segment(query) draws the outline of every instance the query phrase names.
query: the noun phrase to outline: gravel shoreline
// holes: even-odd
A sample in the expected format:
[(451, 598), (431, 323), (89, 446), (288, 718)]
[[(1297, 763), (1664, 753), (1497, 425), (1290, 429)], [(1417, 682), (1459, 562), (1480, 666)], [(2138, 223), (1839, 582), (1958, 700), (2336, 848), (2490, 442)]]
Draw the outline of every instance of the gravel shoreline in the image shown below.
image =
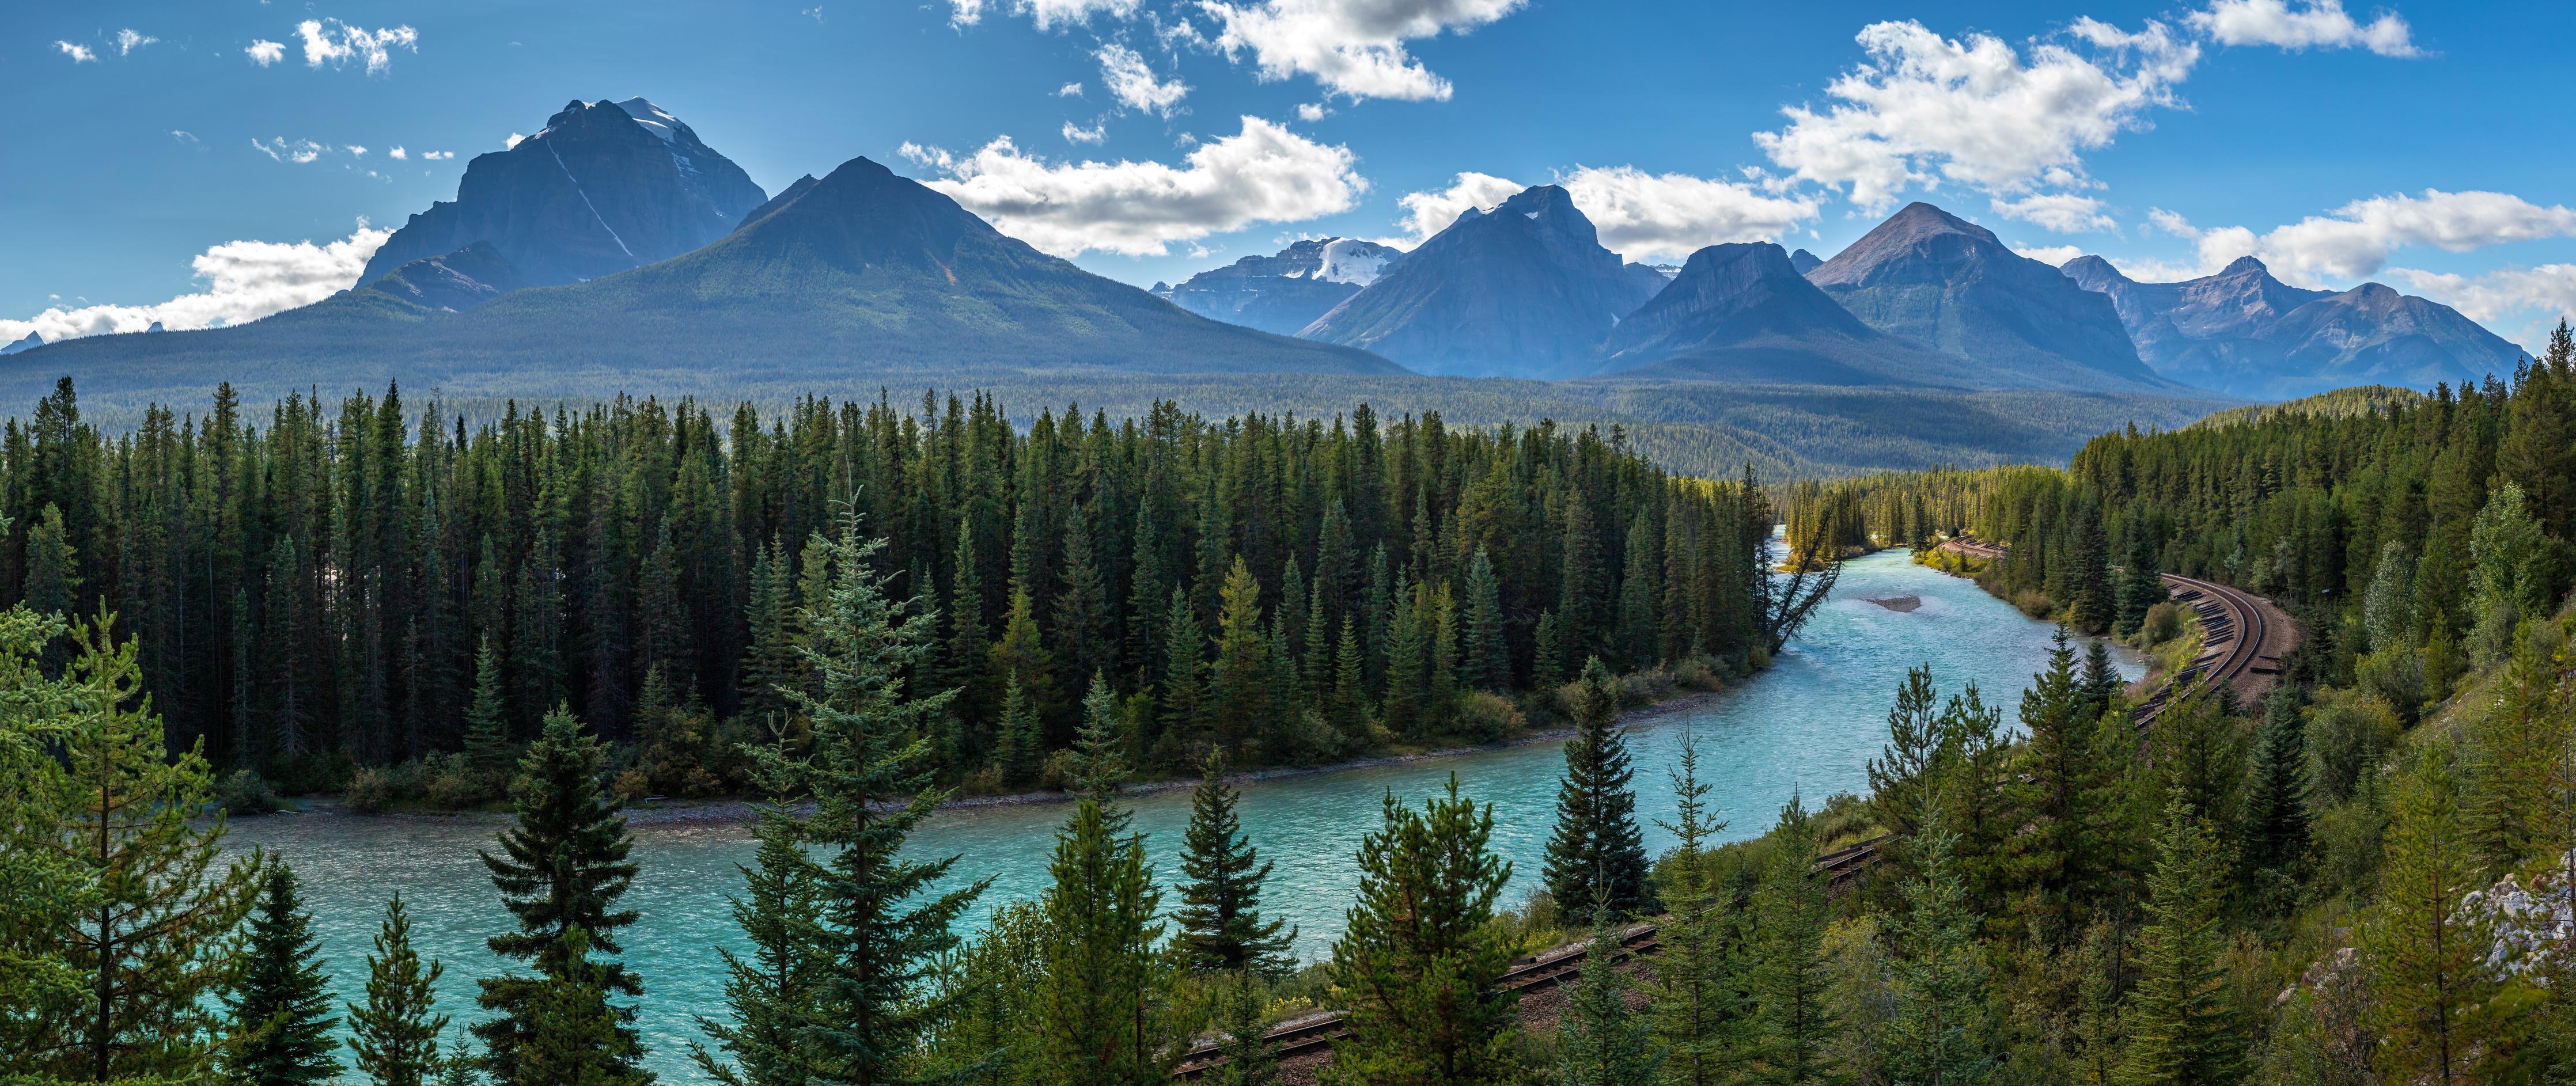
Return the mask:
[[(1560, 741), (1574, 733), (1567, 728), (1529, 734), (1502, 744), (1447, 747), (1431, 751), (1372, 757), (1314, 767), (1277, 767), (1229, 775), (1229, 782), (1247, 783), (1394, 766)], [(762, 804), (741, 797), (720, 799), (649, 802), (623, 809), (629, 826), (720, 825), (755, 821)], [(1622, 726), (1635, 727), (1697, 710), (1735, 689), (1693, 692), (1621, 714)], [(954, 798), (940, 806), (941, 811), (1071, 802), (1073, 797), (1061, 791), (1043, 790), (1011, 794)], [(400, 811), (370, 816), (383, 818), (507, 820), (510, 816), (499, 812)], [(298, 797), (300, 811), (278, 813), (331, 816), (353, 814), (335, 797)], [(1124, 790), (1129, 794), (1147, 794), (1194, 787), (1198, 782), (1189, 778), (1135, 783)]]

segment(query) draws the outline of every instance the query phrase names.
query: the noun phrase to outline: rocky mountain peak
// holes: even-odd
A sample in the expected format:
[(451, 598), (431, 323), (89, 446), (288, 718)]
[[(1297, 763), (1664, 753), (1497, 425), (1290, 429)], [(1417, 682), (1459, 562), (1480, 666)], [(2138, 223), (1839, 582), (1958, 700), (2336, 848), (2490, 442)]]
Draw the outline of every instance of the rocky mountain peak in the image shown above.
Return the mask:
[(2244, 255), (2229, 263), (2218, 275), (2231, 276), (2254, 274), (2269, 275), (2268, 268), (2262, 261), (2251, 255)]

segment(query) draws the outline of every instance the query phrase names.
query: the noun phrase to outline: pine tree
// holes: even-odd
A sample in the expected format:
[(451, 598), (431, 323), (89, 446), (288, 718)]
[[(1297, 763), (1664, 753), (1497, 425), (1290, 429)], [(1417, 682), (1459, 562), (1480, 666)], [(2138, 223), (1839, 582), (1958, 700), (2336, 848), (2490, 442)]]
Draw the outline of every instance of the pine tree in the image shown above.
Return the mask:
[(2244, 819), (2243, 863), (2248, 872), (2277, 872), (2290, 876), (2305, 856), (2308, 840), (2307, 757), (2299, 686), (2283, 683), (2266, 699), (2263, 718), (2254, 743), (2254, 757)]
[(33, 775), (16, 841), (1, 854), (37, 846), (62, 859), (54, 873), (79, 894), (83, 908), (39, 941), (62, 947), (61, 960), (87, 988), (77, 1005), (49, 1009), (13, 1063), (59, 1079), (84, 1081), (200, 1075), (208, 1071), (218, 1024), (208, 997), (227, 978), (231, 936), (262, 890), (258, 866), (244, 859), (223, 863), (223, 818), (205, 819), (213, 775), (196, 749), (172, 756), (165, 745), (163, 722), (143, 708), (134, 640), (117, 641), (107, 619), (72, 628), (71, 661), (60, 680), (45, 680), (36, 668), (63, 627), (60, 620), (19, 611), (9, 621), (40, 626), (5, 655), (13, 689), (33, 696), (26, 717), (53, 716), (62, 726), (40, 734), (49, 768)]
[(446, 1015), (435, 1015), (435, 986), (443, 971), (442, 963), (432, 959), (425, 969), (410, 942), (408, 917), (398, 892), (389, 903), (370, 958), (365, 1005), (348, 1004), (354, 1067), (376, 1086), (428, 1086), (441, 1067), (438, 1040), (450, 1021)]
[(1597, 657), (1588, 663), (1582, 680), (1573, 690), (1576, 734), (1565, 743), (1566, 770), (1557, 800), (1557, 823), (1547, 850), (1544, 874), (1546, 887), (1567, 914), (1616, 920), (1638, 915), (1646, 906), (1646, 863), (1642, 835), (1634, 816), (1633, 772), (1622, 729), (1617, 726), (1616, 684)]
[(2124, 685), (2122, 678), (2113, 662), (2105, 641), (2095, 638), (2088, 643), (2082, 676), (2078, 685), (2083, 701), (2095, 715), (2106, 714), (2111, 711)]
[[(611, 1015), (623, 1050), (639, 1049), (630, 1020), (633, 1008), (610, 1006), (608, 998), (640, 996), (642, 983), (619, 962), (587, 960), (593, 949), (615, 956), (623, 950), (607, 933), (634, 923), (635, 911), (614, 911), (639, 869), (627, 859), (633, 841), (606, 781), (606, 750), (566, 708), (548, 713), (541, 734), (522, 759), (512, 793), (517, 822), (500, 834), (501, 855), (480, 854), (519, 929), (487, 940), (493, 953), (533, 965), (539, 976), (506, 975), (479, 979), (478, 1005), (498, 1015), (472, 1027), (485, 1046), (487, 1069), (499, 1086), (538, 1086), (545, 1081), (519, 1061), (519, 1047), (538, 1026), (538, 996), (559, 1001), (579, 992), (596, 991), (602, 1012)], [(570, 1011), (556, 1006), (557, 1026)]]
[[(748, 637), (741, 673), (740, 696), (743, 713), (770, 730), (782, 727), (788, 702), (781, 688), (794, 684), (796, 671), (795, 631), (793, 618), (792, 579), (789, 559), (773, 540), (759, 544), (749, 573), (751, 590), (744, 610)], [(974, 659), (980, 662), (982, 646), (978, 645)]]
[(1161, 896), (1146, 858), (1143, 835), (1128, 833), (1129, 815), (1114, 799), (1126, 773), (1114, 751), (1113, 699), (1104, 680), (1096, 676), (1085, 704), (1085, 720), (1078, 743), (1076, 772), (1082, 796), (1058, 838), (1051, 870), (1055, 881), (1043, 899), (1049, 937), (1038, 995), (1041, 1045), (1050, 1081), (1071, 1086), (1146, 1086), (1167, 1079), (1175, 1046), (1161, 1033), (1158, 989), (1162, 982), (1152, 949), (1163, 928), (1155, 919)]
[(1163, 651), (1165, 681), (1160, 700), (1164, 740), (1179, 750), (1199, 740), (1205, 731), (1202, 676), (1205, 668), (1203, 657), (1207, 638), (1184, 589), (1174, 587), (1164, 626), (1167, 635)]
[(1333, 722), (1345, 737), (1356, 740), (1365, 737), (1368, 722), (1364, 674), (1364, 661), (1351, 618), (1344, 616), (1334, 659), (1333, 684), (1330, 703)]
[(1270, 643), (1261, 628), (1260, 588), (1243, 559), (1237, 556), (1224, 580), (1220, 595), (1215, 658), (1210, 667), (1209, 706), (1221, 741), (1235, 742), (1271, 734), (1275, 709), (1271, 700), (1276, 688), (1271, 674)]
[(1927, 1086), (1976, 1086), (1989, 1078), (1993, 1069), (1984, 1011), (1987, 970), (1974, 936), (1980, 920), (1968, 907), (1965, 885), (1953, 869), (1953, 846), (1958, 836), (1943, 827), (1940, 810), (1927, 802), (1916, 823), (1924, 828), (1916, 842), (1917, 875), (1905, 886), (1907, 913), (1890, 924), (1899, 952), (1895, 989), (1897, 1009), (1889, 1031), (1889, 1062), (1897, 1082)]
[(502, 702), (502, 683), (499, 665), (487, 635), (478, 649), (475, 686), (472, 700), (465, 713), (464, 741), (467, 764), (485, 785), (497, 790), (506, 784), (510, 769), (508, 762), (509, 740), (507, 711)]
[(1595, 927), (1578, 979), (1568, 996), (1557, 1036), (1556, 1081), (1567, 1086), (1649, 1086), (1658, 1079), (1659, 1062), (1650, 1046), (1653, 1039), (1652, 1023), (1628, 1007), (1628, 994), (1634, 985), (1613, 961), (1621, 947), (1617, 933), (1608, 927)]
[(521, 1081), (558, 1086), (650, 1086), (654, 1077), (637, 1066), (642, 1051), (633, 1031), (609, 1001), (616, 992), (612, 966), (592, 957), (587, 931), (578, 925), (566, 928), (561, 938), (563, 969), (536, 981), (525, 997), (524, 1025), (511, 1056)]
[(2482, 1055), (2489, 1054), (2496, 975), (2493, 922), (2487, 910), (2460, 907), (2462, 896), (2482, 886), (2460, 815), (2463, 791), (2444, 750), (2425, 750), (2397, 795), (2388, 833), (2379, 905), (2360, 930), (2360, 946), (2372, 966), (2382, 1069), (2392, 1080), (2446, 1084), (2478, 1081)]
[(1282, 976), (1295, 966), (1287, 951), (1296, 938), (1293, 929), (1283, 936), (1284, 920), (1264, 920), (1259, 910), (1261, 888), (1274, 866), (1260, 859), (1241, 831), (1235, 808), (1240, 794), (1226, 782), (1223, 752), (1211, 750), (1204, 764), (1202, 781), (1193, 792), (1191, 820), (1185, 833), (1182, 872), (1187, 881), (1181, 889), (1183, 905), (1172, 917), (1181, 926), (1175, 947), (1192, 968), (1211, 971), (1251, 972), (1270, 977)]
[(1513, 994), (1495, 989), (1515, 951), (1489, 926), (1495, 902), (1512, 869), (1491, 852), (1492, 810), (1460, 796), (1454, 774), (1443, 797), (1432, 797), (1419, 812), (1399, 805), (1390, 791), (1383, 799), (1384, 829), (1365, 838), (1358, 853), (1360, 888), (1333, 956), (1341, 988), (1348, 994), (1350, 1037), (1336, 1045), (1333, 1061), (1320, 1074), (1325, 1086), (1400, 1084), (1463, 1086), (1519, 1082)]
[(1762, 873), (1755, 919), (1757, 938), (1753, 988), (1757, 1005), (1759, 1067), (1754, 1078), (1763, 1083), (1810, 1084), (1837, 1080), (1825, 1048), (1838, 1029), (1826, 998), (1831, 978), (1823, 950), (1824, 935), (1832, 917), (1825, 876), (1815, 870), (1816, 841), (1813, 819), (1795, 795), (1784, 807), (1771, 838), (1771, 853)]
[(1736, 1064), (1732, 1057), (1743, 1009), (1738, 994), (1738, 963), (1707, 846), (1727, 825), (1713, 819), (1706, 798), (1713, 787), (1698, 777), (1695, 735), (1686, 731), (1670, 778), (1675, 795), (1676, 819), (1659, 824), (1678, 840), (1666, 863), (1672, 876), (1664, 892), (1673, 913), (1658, 931), (1661, 952), (1653, 962), (1656, 1033), (1664, 1049), (1666, 1080), (1676, 1086), (1713, 1086), (1729, 1079)]
[(2228, 945), (2221, 914), (2228, 857), (2212, 827), (2180, 795), (2169, 798), (2156, 844), (2157, 863), (2148, 880), (2147, 925), (2138, 933), (2138, 983), (2128, 1011), (2126, 1057), (2115, 1077), (2120, 1086), (2216, 1086), (2244, 1081), (2244, 1029), (2227, 997), (2224, 954)]
[(797, 707), (813, 722), (812, 754), (799, 761), (768, 753), (760, 760), (772, 790), (789, 781), (809, 788), (815, 807), (797, 842), (814, 850), (809, 917), (813, 996), (798, 1030), (801, 1058), (812, 1060), (807, 1086), (894, 1086), (911, 1081), (906, 1070), (925, 1033), (951, 1003), (928, 986), (936, 962), (959, 944), (952, 925), (990, 880), (940, 893), (931, 890), (958, 859), (918, 860), (902, 856), (905, 839), (949, 794), (932, 786), (927, 731), (947, 708), (951, 694), (908, 695), (904, 678), (931, 663), (933, 617), (919, 602), (891, 598), (874, 564), (885, 543), (864, 536), (855, 512), (849, 512), (827, 554), (828, 574), (807, 604), (805, 662), (818, 678), (814, 691), (796, 694)]
[(340, 1071), (331, 1034), (341, 1020), (329, 1015), (329, 979), (320, 960), (319, 939), (309, 931), (310, 916), (303, 911), (297, 878), (285, 863), (272, 861), (264, 872), (260, 903), (251, 918), (244, 951), (223, 1002), (232, 1025), (225, 1056), (228, 1077), (247, 1086), (306, 1086), (333, 1078)]
[(946, 616), (951, 627), (942, 655), (941, 680), (958, 691), (950, 708), (979, 739), (973, 746), (978, 750), (994, 738), (977, 730), (992, 726), (996, 709), (991, 700), (992, 660), (983, 617), (985, 604), (976, 567), (971, 517), (958, 535)]
[(2024, 743), (2023, 774), (2006, 786), (2030, 828), (2016, 837), (2015, 881), (2025, 888), (2025, 911), (2054, 921), (2054, 938), (2070, 938), (2082, 927), (2079, 912), (2104, 867), (2098, 843), (2104, 781), (2093, 756), (2100, 711), (2073, 670), (2074, 651), (2066, 629), (2058, 628), (2046, 670), (2034, 676), (2020, 703), (2020, 717), (2028, 736)]
[(1013, 678), (1007, 683), (999, 736), (993, 761), (1006, 782), (1023, 783), (1034, 778), (1044, 751), (1043, 727), (1020, 682)]

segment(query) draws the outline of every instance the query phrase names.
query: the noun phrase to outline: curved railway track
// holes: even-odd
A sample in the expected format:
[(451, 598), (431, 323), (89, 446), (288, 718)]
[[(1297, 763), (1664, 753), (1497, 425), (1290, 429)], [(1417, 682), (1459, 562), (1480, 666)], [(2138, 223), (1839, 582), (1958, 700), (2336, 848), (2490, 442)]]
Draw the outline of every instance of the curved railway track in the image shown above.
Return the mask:
[[(2260, 666), (2271, 622), (2255, 597), (2215, 582), (2166, 574), (2162, 579), (2175, 590), (2175, 600), (2193, 608), (2204, 630), (2204, 651), (2142, 703), (2135, 723), (2142, 731), (2165, 708), (2174, 692), (2203, 683), (2232, 683), (2249, 674), (2278, 673)], [(1503, 989), (1526, 992), (1552, 987), (1576, 975), (1591, 951), (1586, 942), (1517, 961), (1498, 983)], [(1281, 1060), (1326, 1047), (1349, 1034), (1346, 1013), (1334, 1011), (1288, 1020), (1264, 1035)], [(1813, 866), (1838, 889), (1874, 865), (1883, 834), (1818, 857)], [(1195, 1046), (1175, 1069), (1176, 1079), (1196, 1079), (1225, 1062), (1215, 1043)], [(1618, 954), (1622, 959), (1655, 953), (1658, 946), (1656, 925), (1644, 924), (1631, 927), (1622, 934)], [(2002, 557), (2005, 547), (1956, 539), (1943, 546), (1985, 559)]]

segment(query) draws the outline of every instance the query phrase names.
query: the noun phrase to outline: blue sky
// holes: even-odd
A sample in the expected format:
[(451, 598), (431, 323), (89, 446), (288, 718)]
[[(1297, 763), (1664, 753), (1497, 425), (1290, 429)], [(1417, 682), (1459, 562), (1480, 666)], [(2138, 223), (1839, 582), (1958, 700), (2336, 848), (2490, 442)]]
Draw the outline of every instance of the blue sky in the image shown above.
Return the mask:
[(1140, 286), (1321, 234), (1408, 240), (1521, 184), (1562, 182), (1630, 258), (1675, 262), (1697, 245), (1766, 237), (1828, 256), (1906, 200), (1929, 199), (2050, 260), (2098, 251), (2143, 279), (2195, 275), (2251, 250), (2294, 282), (2338, 288), (2372, 278), (2452, 303), (2521, 343), (2576, 304), (2576, 212), (2568, 209), (2559, 44), (2576, 32), (2576, 7), (2557, 2), (2346, 7), (2321, 0), (2198, 0), (2197, 4), (1669, 3), (1544, 0), (785, 0), (714, 4), (191, 0), (180, 4), (8, 5), (0, 14), (0, 114), (11, 118), (8, 168), (0, 171), (0, 334), (239, 320), (343, 288), (383, 230), (452, 193), (469, 160), (541, 125), (568, 100), (646, 96), (682, 118), (769, 191), (862, 154), (938, 185), (1018, 236)]

